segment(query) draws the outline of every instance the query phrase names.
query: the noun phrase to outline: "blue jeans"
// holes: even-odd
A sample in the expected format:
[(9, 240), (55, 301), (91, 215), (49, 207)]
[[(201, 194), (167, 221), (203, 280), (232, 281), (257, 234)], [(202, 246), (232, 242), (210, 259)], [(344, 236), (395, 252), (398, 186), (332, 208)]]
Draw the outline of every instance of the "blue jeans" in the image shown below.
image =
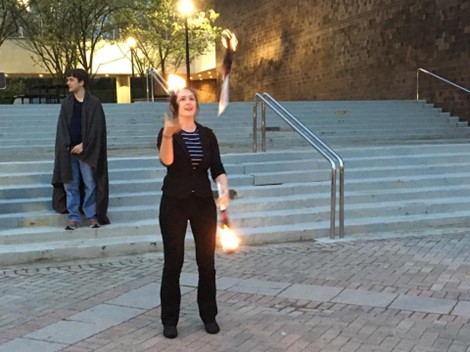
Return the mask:
[(77, 159), (71, 154), (71, 163), (73, 180), (69, 183), (64, 183), (64, 187), (66, 192), (66, 201), (69, 219), (76, 222), (80, 222), (81, 220), (79, 206), (80, 208), (80, 184), (82, 179), (85, 186), (85, 195), (82, 209), (87, 219), (96, 217), (96, 185), (91, 167), (84, 162)]

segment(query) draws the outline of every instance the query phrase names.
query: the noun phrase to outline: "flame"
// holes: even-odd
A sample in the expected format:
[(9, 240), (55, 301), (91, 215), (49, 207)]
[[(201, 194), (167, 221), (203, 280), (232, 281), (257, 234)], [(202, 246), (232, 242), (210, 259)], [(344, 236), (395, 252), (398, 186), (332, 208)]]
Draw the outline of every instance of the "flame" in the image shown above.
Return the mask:
[(168, 79), (168, 89), (171, 91), (176, 92), (181, 89), (186, 87), (186, 80), (183, 78), (177, 75), (173, 74), (169, 74)]
[(219, 236), (221, 243), (223, 251), (227, 253), (233, 253), (238, 247), (240, 243), (240, 239), (235, 232), (230, 227), (226, 225), (222, 225), (218, 230), (219, 230)]
[(230, 46), (233, 51), (237, 51), (236, 50), (238, 43), (238, 41), (235, 34), (227, 29), (224, 29), (222, 32), (222, 43), (225, 48), (229, 47), (228, 46), (228, 42), (230, 42)]

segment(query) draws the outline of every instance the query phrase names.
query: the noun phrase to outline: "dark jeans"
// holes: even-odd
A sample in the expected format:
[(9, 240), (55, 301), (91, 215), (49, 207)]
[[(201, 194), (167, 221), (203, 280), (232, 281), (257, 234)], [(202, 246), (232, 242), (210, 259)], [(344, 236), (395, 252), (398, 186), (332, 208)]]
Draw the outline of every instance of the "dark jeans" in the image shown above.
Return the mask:
[(217, 214), (216, 206), (213, 198), (201, 198), (193, 195), (188, 198), (180, 199), (162, 196), (160, 207), (159, 221), (164, 244), (164, 265), (160, 292), (161, 300), (161, 318), (163, 325), (177, 325), (179, 317), (181, 297), (179, 280), (184, 260), (184, 243), (188, 220), (190, 224), (195, 242), (196, 258), (199, 274), (197, 300), (201, 319), (206, 323), (214, 321), (217, 314), (216, 293), (216, 273), (214, 265), (214, 258), (216, 242)]

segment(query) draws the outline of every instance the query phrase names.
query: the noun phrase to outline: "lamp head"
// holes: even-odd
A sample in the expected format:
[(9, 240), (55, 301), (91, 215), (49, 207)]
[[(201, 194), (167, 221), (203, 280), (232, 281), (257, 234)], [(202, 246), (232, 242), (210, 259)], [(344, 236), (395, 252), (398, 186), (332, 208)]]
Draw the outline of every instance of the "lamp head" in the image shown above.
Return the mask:
[(132, 49), (136, 47), (136, 43), (137, 44), (135, 39), (133, 37), (129, 37), (127, 40), (127, 44), (129, 48), (133, 48)]
[(194, 11), (194, 6), (191, 0), (180, 0), (180, 1), (178, 4), (178, 10), (182, 16), (187, 17), (191, 16)]

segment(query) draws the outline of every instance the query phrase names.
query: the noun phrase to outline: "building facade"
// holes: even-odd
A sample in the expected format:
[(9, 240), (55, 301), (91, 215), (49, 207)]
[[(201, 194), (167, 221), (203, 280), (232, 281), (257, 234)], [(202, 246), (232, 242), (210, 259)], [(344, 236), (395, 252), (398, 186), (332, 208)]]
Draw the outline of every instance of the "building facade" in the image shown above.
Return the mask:
[[(120, 103), (129, 103), (136, 98), (135, 93), (131, 92), (131, 77), (134, 70), (135, 76), (139, 76), (135, 63), (132, 71), (133, 63), (131, 49), (125, 42), (111, 43), (103, 41), (98, 47), (93, 58), (95, 70), (94, 75), (98, 78), (102, 77), (113, 78), (114, 84), (115, 102)], [(0, 72), (6, 73), (8, 78), (33, 78), (46, 79), (51, 76), (39, 59), (34, 57), (34, 54), (26, 50), (18, 44), (19, 39), (7, 39), (0, 48)], [(212, 102), (217, 100), (216, 85), (216, 56), (214, 46), (205, 54), (195, 59), (190, 66), (192, 86), (200, 93), (202, 101)], [(183, 65), (176, 70), (170, 66), (168, 70), (186, 78), (186, 69)], [(145, 99), (145, 92), (137, 98)], [(138, 51), (134, 48), (134, 55), (139, 55)]]

